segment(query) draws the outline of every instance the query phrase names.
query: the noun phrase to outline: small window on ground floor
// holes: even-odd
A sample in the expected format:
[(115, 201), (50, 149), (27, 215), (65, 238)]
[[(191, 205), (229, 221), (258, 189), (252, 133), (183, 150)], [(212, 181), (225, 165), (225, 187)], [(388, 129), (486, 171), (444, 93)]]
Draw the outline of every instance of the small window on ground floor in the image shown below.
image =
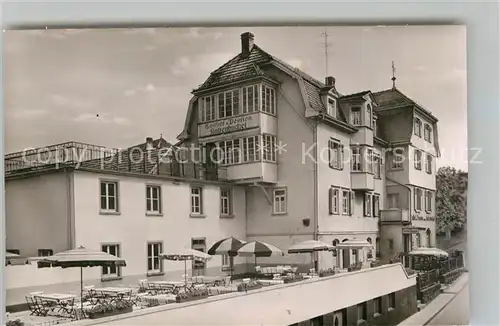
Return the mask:
[(390, 308), (395, 309), (396, 305), (396, 293), (394, 292), (388, 295), (389, 302), (388, 303), (388, 308)]
[(382, 298), (380, 297), (374, 299), (374, 313), (378, 314), (382, 314)]
[(53, 254), (53, 250), (51, 249), (38, 249), (38, 256), (41, 257), (45, 257), (52, 256)]
[(357, 307), (357, 311), (358, 321), (366, 321), (367, 319), (367, 304), (365, 301), (364, 303), (358, 304)]

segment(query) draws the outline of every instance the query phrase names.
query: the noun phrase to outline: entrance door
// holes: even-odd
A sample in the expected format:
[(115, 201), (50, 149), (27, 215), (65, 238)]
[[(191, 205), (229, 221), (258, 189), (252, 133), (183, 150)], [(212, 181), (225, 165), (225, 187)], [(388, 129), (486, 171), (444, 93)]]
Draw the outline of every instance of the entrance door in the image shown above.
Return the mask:
[(342, 267), (345, 269), (349, 267), (351, 263), (350, 262), (351, 255), (350, 254), (350, 249), (341, 249), (342, 253)]
[[(407, 234), (403, 234), (403, 252), (406, 253), (410, 252), (411, 248), (411, 235)], [(404, 258), (404, 265), (405, 267), (409, 267), (409, 257), (405, 255)]]

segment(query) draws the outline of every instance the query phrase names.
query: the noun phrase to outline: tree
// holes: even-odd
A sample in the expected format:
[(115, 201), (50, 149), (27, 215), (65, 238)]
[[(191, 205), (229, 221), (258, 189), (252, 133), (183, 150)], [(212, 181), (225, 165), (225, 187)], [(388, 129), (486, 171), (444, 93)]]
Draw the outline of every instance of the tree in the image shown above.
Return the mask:
[(464, 226), (466, 222), (467, 192), (467, 183), (468, 177), (466, 172), (448, 166), (446, 167), (442, 167), (437, 171), (436, 180), (436, 203), (437, 233), (440, 234), (448, 232), (460, 231)]

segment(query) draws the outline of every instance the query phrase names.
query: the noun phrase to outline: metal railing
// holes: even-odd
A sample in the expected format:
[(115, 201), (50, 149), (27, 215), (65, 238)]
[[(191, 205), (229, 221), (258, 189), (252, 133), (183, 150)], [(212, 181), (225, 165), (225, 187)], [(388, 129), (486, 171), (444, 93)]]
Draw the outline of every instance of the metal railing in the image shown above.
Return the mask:
[(178, 162), (172, 152), (165, 148), (148, 150), (143, 146), (133, 147), (125, 149), (108, 148), (101, 146), (75, 142), (68, 142), (61, 144), (14, 153), (6, 155), (4, 164), (6, 177), (36, 171), (53, 170), (70, 167), (77, 169), (88, 169), (119, 172), (129, 172), (143, 174), (216, 181), (221, 180), (227, 180), (226, 170), (214, 164), (209, 165), (204, 163), (182, 161)]

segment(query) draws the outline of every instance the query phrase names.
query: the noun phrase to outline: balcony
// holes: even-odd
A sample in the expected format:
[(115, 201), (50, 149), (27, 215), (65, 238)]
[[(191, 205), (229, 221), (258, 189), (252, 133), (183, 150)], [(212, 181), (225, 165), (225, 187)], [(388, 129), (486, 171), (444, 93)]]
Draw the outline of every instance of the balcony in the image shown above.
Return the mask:
[(370, 173), (362, 172), (351, 172), (351, 186), (353, 190), (371, 191), (374, 190), (374, 175)]
[(380, 219), (381, 223), (410, 223), (411, 221), (409, 212), (407, 209), (391, 208), (392, 209), (387, 209), (381, 210), (381, 214)]

